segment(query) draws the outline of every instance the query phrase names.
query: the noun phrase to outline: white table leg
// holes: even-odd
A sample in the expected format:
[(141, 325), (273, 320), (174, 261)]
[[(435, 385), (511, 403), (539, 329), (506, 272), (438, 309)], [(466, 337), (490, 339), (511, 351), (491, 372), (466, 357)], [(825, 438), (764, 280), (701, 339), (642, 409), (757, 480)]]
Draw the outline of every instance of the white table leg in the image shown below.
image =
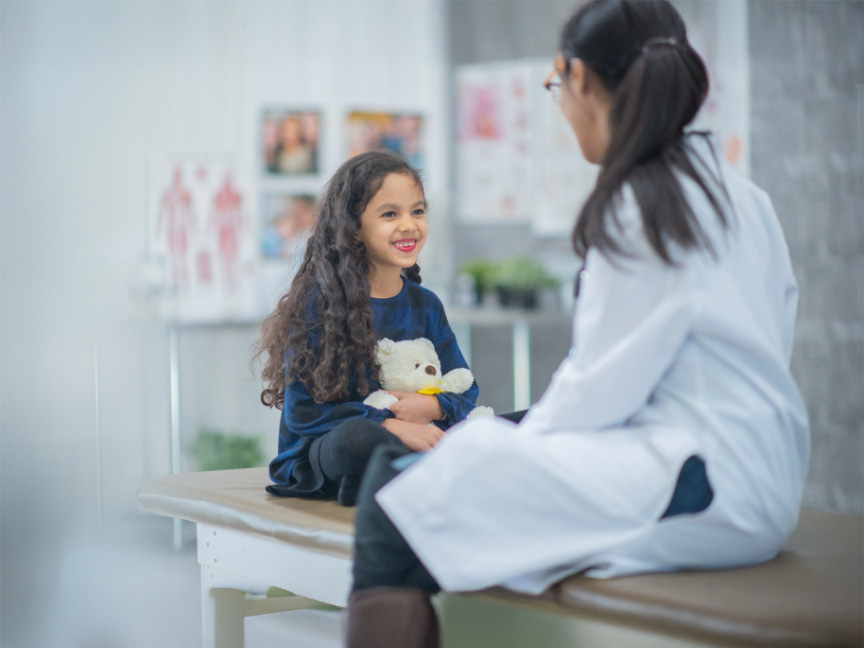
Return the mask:
[[(351, 560), (346, 557), (337, 557), (236, 531), (198, 524), (198, 561), (201, 567), (201, 585), (203, 648), (242, 648), (245, 628), (244, 619), (248, 616), (320, 606), (321, 602), (340, 607), (346, 605), (351, 581)], [(267, 598), (263, 595), (271, 585), (292, 592), (294, 596)]]
[(211, 587), (214, 580), (211, 568), (201, 565), (202, 637), (202, 648), (244, 648), (244, 620), (245, 592), (238, 589)]

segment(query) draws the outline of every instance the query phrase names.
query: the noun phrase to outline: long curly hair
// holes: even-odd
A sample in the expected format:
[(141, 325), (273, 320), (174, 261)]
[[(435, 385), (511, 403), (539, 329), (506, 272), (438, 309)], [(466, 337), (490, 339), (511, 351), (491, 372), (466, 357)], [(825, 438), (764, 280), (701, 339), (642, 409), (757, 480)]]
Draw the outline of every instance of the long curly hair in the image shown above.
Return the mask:
[[(347, 399), (353, 387), (360, 395), (369, 392), (368, 376), (377, 381), (379, 368), (374, 357), (376, 339), (370, 302), (369, 263), (365, 247), (356, 235), (361, 225), (361, 215), (388, 175), (395, 173), (410, 177), (423, 192), (423, 184), (418, 171), (399, 155), (385, 151), (372, 151), (355, 156), (344, 163), (326, 185), (317, 212), (315, 228), (307, 244), (303, 261), (287, 293), (281, 297), (275, 309), (265, 320), (255, 347), (254, 363), (262, 356), (267, 356), (261, 374), (263, 386), (261, 402), (268, 407), (283, 408), (286, 385), (296, 380), (302, 382), (316, 403), (339, 402)], [(403, 272), (415, 283), (421, 283), (420, 267), (416, 264)]]

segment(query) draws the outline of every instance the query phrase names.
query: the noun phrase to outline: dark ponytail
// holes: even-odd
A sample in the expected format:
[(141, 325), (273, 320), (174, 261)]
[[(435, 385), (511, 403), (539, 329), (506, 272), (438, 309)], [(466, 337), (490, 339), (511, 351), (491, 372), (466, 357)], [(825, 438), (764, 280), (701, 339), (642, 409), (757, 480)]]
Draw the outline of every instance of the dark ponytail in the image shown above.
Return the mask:
[(416, 262), (413, 266), (407, 269), (403, 270), (403, 274), (410, 280), (418, 285), (422, 283), (422, 279), (420, 273), (420, 267)]
[(592, 246), (603, 252), (624, 253), (609, 226), (609, 218), (616, 223), (615, 202), (625, 184), (631, 186), (640, 209), (647, 239), (664, 262), (671, 264), (670, 241), (684, 248), (703, 247), (714, 253), (711, 242), (686, 200), (682, 187), (675, 175), (676, 170), (693, 179), (705, 193), (724, 227), (726, 219), (717, 198), (687, 152), (683, 130), (693, 120), (707, 95), (709, 86), (707, 72), (700, 57), (688, 42), (684, 22), (667, 0), (595, 0), (582, 7), (563, 29), (561, 49), (568, 67), (573, 58), (579, 58), (613, 96), (610, 117), (610, 138), (595, 188), (583, 207), (573, 232), (573, 247), (582, 258)]

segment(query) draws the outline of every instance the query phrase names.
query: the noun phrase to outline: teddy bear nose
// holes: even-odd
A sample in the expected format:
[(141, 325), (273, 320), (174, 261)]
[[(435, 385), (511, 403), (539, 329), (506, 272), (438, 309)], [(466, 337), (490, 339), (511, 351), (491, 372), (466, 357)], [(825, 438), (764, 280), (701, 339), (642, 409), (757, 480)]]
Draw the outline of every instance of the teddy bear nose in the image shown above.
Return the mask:
[(437, 372), (435, 367), (430, 365), (428, 365), (425, 369), (425, 373), (431, 376), (435, 376)]

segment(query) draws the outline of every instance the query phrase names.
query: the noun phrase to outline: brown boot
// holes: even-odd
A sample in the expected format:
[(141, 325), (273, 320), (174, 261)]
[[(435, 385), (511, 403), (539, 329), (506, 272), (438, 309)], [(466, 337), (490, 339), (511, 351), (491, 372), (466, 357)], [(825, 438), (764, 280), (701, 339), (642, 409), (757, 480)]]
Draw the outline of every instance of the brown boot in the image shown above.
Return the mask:
[(403, 588), (375, 587), (351, 593), (348, 604), (346, 648), (439, 648), (440, 642), (437, 616), (427, 593), (417, 588)]

